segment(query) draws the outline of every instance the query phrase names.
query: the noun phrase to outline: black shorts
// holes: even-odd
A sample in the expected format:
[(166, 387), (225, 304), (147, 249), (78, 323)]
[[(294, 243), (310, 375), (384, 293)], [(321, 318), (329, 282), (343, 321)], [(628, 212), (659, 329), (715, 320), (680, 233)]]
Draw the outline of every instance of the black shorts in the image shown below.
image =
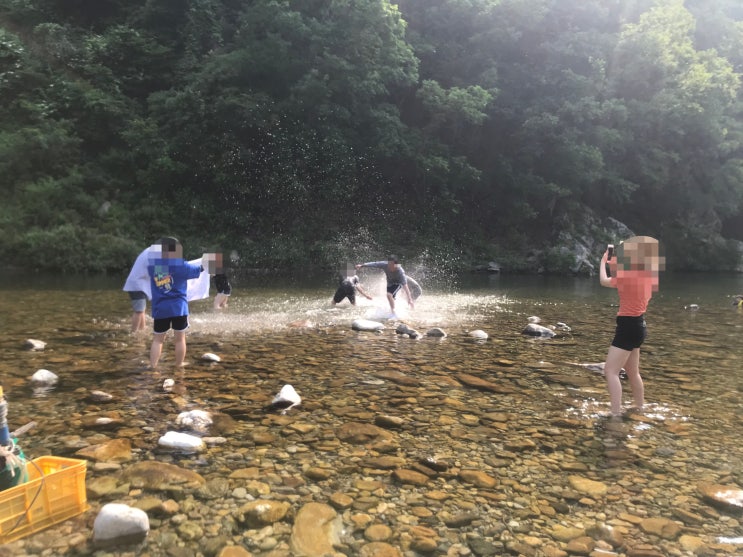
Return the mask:
[(391, 294), (394, 298), (400, 290), (402, 287), (402, 285), (397, 283), (387, 284), (387, 293)]
[(617, 316), (616, 321), (617, 324), (614, 338), (611, 345), (626, 351), (631, 351), (636, 348), (640, 348), (647, 336), (647, 330), (644, 315), (639, 316)]
[(231, 295), (231, 286), (225, 274), (216, 274), (215, 277), (215, 286), (218, 293), (223, 294), (228, 296)]
[(355, 295), (356, 291), (353, 285), (346, 283), (342, 283), (337, 290), (334, 295), (333, 300), (335, 304), (340, 303), (343, 299), (347, 297), (351, 303), (351, 304), (355, 304)]
[(159, 319), (154, 319), (154, 333), (166, 333), (171, 327), (175, 331), (185, 331), (189, 326), (187, 314), (186, 316), (182, 316)]

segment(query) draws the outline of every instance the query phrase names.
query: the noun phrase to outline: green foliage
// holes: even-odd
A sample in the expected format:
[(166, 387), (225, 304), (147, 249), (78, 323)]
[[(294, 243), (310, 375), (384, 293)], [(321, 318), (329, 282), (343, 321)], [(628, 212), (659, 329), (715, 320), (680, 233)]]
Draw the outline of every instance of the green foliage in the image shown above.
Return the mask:
[[(334, 264), (356, 244), (367, 252), (458, 249), (464, 245), (470, 257), (500, 257), (511, 268), (563, 272), (571, 263), (559, 244), (560, 232), (570, 230), (588, 210), (616, 218), (640, 233), (657, 234), (669, 249), (669, 259), (689, 268), (725, 268), (732, 253), (721, 232), (743, 239), (738, 220), (743, 219), (743, 11), (735, 0), (450, 0), (250, 0), (5, 0), (0, 9), (0, 252), (12, 261), (28, 262), (28, 253), (37, 252), (36, 266), (95, 270), (126, 267), (142, 246), (163, 233), (177, 234), (188, 245), (240, 250), (246, 265)], [(542, 258), (525, 256), (536, 247)]]

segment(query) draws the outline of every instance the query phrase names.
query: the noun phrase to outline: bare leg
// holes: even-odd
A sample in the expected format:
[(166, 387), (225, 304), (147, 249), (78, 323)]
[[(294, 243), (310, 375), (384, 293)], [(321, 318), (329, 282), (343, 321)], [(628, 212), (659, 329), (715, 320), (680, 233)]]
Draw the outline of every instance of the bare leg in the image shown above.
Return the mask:
[(395, 300), (392, 294), (388, 293), (387, 292), (387, 296), (391, 311), (393, 314), (395, 311)]
[(627, 373), (630, 383), (635, 407), (639, 410), (643, 409), (644, 401), (644, 385), (640, 373), (639, 365), (640, 357), (640, 348), (636, 348), (631, 352), (629, 357), (626, 362), (624, 367)]
[(153, 370), (156, 368), (158, 363), (161, 356), (165, 333), (154, 333), (150, 354), (150, 366)]
[(214, 300), (214, 309), (218, 310), (223, 309), (227, 307), (228, 296), (221, 293), (217, 293)]
[(621, 370), (632, 353), (610, 345), (608, 352), (604, 368), (604, 372), (610, 397), (611, 413), (616, 416), (621, 415), (622, 391), (622, 387), (619, 375)]
[(182, 367), (184, 364), (186, 353), (186, 331), (184, 330), (182, 331), (174, 331), (175, 355), (175, 363), (176, 367)]
[(131, 322), (131, 332), (134, 333), (144, 329), (145, 325), (145, 312), (133, 312)]

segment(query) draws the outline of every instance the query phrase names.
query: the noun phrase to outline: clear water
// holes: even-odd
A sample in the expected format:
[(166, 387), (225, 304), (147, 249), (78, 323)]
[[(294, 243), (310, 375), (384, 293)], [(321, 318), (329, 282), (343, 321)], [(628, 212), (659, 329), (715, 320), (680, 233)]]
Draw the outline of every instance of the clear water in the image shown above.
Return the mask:
[[(140, 439), (143, 454), (154, 451), (157, 439), (175, 419), (174, 406), (163, 403), (162, 380), (175, 377), (182, 406), (228, 410), (248, 427), (253, 416), (285, 383), (293, 384), (304, 400), (305, 423), (337, 404), (364, 407), (371, 392), (376, 396), (374, 410), (420, 421), (427, 414), (427, 435), (436, 455), (453, 457), (465, 451), (461, 430), (436, 426), (438, 415), (508, 413), (510, 431), (517, 436), (550, 435), (556, 420), (574, 420), (583, 426), (575, 435), (557, 435), (545, 444), (551, 456), (565, 452), (577, 455), (609, 483), (621, 472), (663, 469), (668, 495), (647, 501), (647, 515), (668, 515), (679, 493), (692, 497), (700, 479), (743, 483), (743, 446), (739, 438), (743, 417), (743, 311), (732, 304), (732, 295), (743, 292), (743, 277), (735, 275), (662, 275), (660, 290), (653, 298), (647, 316), (649, 335), (641, 357), (647, 405), (644, 415), (621, 424), (619, 433), (604, 419), (609, 403), (601, 375), (586, 364), (603, 362), (613, 331), (617, 299), (614, 290), (600, 288), (597, 279), (475, 275), (423, 281), (424, 294), (413, 311), (406, 308), (401, 295), (397, 312), (409, 326), (423, 332), (432, 327), (443, 327), (449, 337), (414, 341), (395, 334), (393, 322), (380, 334), (352, 332), (350, 324), (356, 318), (379, 318), (388, 312), (381, 277), (368, 273), (361, 280), (375, 300), (358, 299), (358, 307), (329, 305), (336, 284), (324, 277), (243, 277), (233, 280), (233, 292), (227, 312), (215, 312), (208, 301), (193, 302), (187, 368), (183, 371), (172, 370), (172, 342), (166, 342), (161, 370), (146, 371), (150, 335), (129, 335), (129, 303), (118, 278), (29, 277), (0, 284), (0, 349), (0, 380), (9, 400), (11, 430), (33, 420), (39, 424), (21, 440), (29, 456), (48, 454), (71, 455), (73, 451), (60, 441), (61, 435), (88, 435), (79, 418), (102, 410), (86, 397), (92, 389), (114, 394), (115, 402), (103, 410), (120, 412), (125, 421), (148, 424), (153, 433)], [(397, 387), (382, 376), (392, 371), (415, 378), (428, 391), (410, 406), (402, 402)], [(530, 316), (540, 316), (543, 325), (567, 324), (572, 330), (551, 340), (535, 339), (520, 334)], [(475, 375), (505, 388), (508, 394), (485, 392), (460, 385), (458, 374)], [(52, 389), (34, 389), (28, 378), (41, 367), (60, 375), (60, 383)], [(740, 539), (740, 528), (719, 523), (719, 539)], [(22, 349), (27, 337), (48, 342), (42, 353)], [(198, 360), (205, 351), (218, 353), (223, 361), (215, 367)], [(489, 333), (488, 341), (474, 342), (467, 334), (477, 328)], [(464, 403), (460, 413), (440, 401), (444, 398)], [(232, 397), (242, 401), (243, 412), (224, 402)], [(538, 454), (531, 465), (538, 471), (541, 465)]]

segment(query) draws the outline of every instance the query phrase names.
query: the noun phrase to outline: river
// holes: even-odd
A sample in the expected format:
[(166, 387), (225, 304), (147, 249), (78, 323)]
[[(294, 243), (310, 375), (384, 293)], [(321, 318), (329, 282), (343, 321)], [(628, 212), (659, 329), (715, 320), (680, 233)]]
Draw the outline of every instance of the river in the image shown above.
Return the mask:
[[(608, 419), (608, 398), (601, 373), (585, 365), (602, 362), (613, 333), (617, 292), (599, 287), (598, 279), (471, 274), (453, 279), (417, 275), (425, 291), (413, 311), (397, 305), (401, 320), (420, 332), (440, 326), (448, 337), (415, 340), (396, 334), (394, 322), (379, 334), (351, 331), (354, 318), (378, 318), (384, 313), (383, 284), (374, 271), (365, 271), (361, 280), (376, 299), (330, 307), (334, 284), (327, 278), (235, 278), (228, 310), (216, 313), (207, 301), (192, 302), (186, 369), (173, 370), (172, 338), (166, 341), (159, 370), (147, 370), (150, 334), (129, 334), (129, 304), (119, 278), (32, 277), (0, 283), (0, 382), (8, 399), (11, 430), (33, 420), (38, 424), (19, 440), (29, 458), (47, 455), (81, 458), (81, 450), (125, 438), (132, 452), (112, 462), (88, 457), (87, 481), (90, 510), (74, 519), (0, 548), (9, 555), (93, 555), (90, 532), (98, 508), (111, 500), (137, 506), (146, 495), (176, 502), (176, 510), (150, 509), (151, 533), (142, 547), (107, 550), (112, 554), (212, 556), (235, 544), (255, 556), (299, 555), (302, 508), (310, 502), (326, 505), (338, 516), (333, 549), (337, 555), (589, 555), (738, 555), (743, 554), (739, 507), (710, 502), (702, 496), (701, 483), (743, 487), (743, 445), (738, 438), (743, 424), (743, 311), (733, 305), (732, 295), (743, 292), (743, 277), (736, 275), (664, 275), (647, 313), (649, 332), (641, 360), (647, 403), (643, 413), (629, 411), (623, 420)], [(134, 488), (123, 475), (136, 461), (168, 462), (199, 473), (221, 495)], [(224, 438), (200, 454), (173, 454), (157, 445), (166, 430), (183, 430), (174, 424), (180, 412), (200, 408), (224, 419), (207, 435)], [(244, 505), (255, 499), (288, 502), (288, 512), (274, 522), (246, 523)], [(293, 384), (303, 403), (282, 416), (265, 409), (284, 384)], [(532, 315), (544, 325), (566, 324), (570, 329), (551, 339), (536, 339), (520, 334)], [(37, 369), (50, 369), (61, 378), (56, 386), (41, 389), (29, 380)], [(23, 348), (29, 337), (47, 343), (43, 352)], [(479, 342), (468, 335), (473, 330), (486, 331), (489, 339)], [(367, 427), (366, 438), (346, 435), (349, 429)], [(92, 390), (112, 395), (109, 403), (91, 396)], [(220, 356), (218, 364), (200, 359), (207, 352)], [(440, 471), (425, 467), (426, 459), (442, 463)], [(163, 390), (164, 379), (174, 379), (175, 389)], [(632, 400), (625, 380), (625, 406)], [(96, 417), (111, 418), (104, 428)]]

